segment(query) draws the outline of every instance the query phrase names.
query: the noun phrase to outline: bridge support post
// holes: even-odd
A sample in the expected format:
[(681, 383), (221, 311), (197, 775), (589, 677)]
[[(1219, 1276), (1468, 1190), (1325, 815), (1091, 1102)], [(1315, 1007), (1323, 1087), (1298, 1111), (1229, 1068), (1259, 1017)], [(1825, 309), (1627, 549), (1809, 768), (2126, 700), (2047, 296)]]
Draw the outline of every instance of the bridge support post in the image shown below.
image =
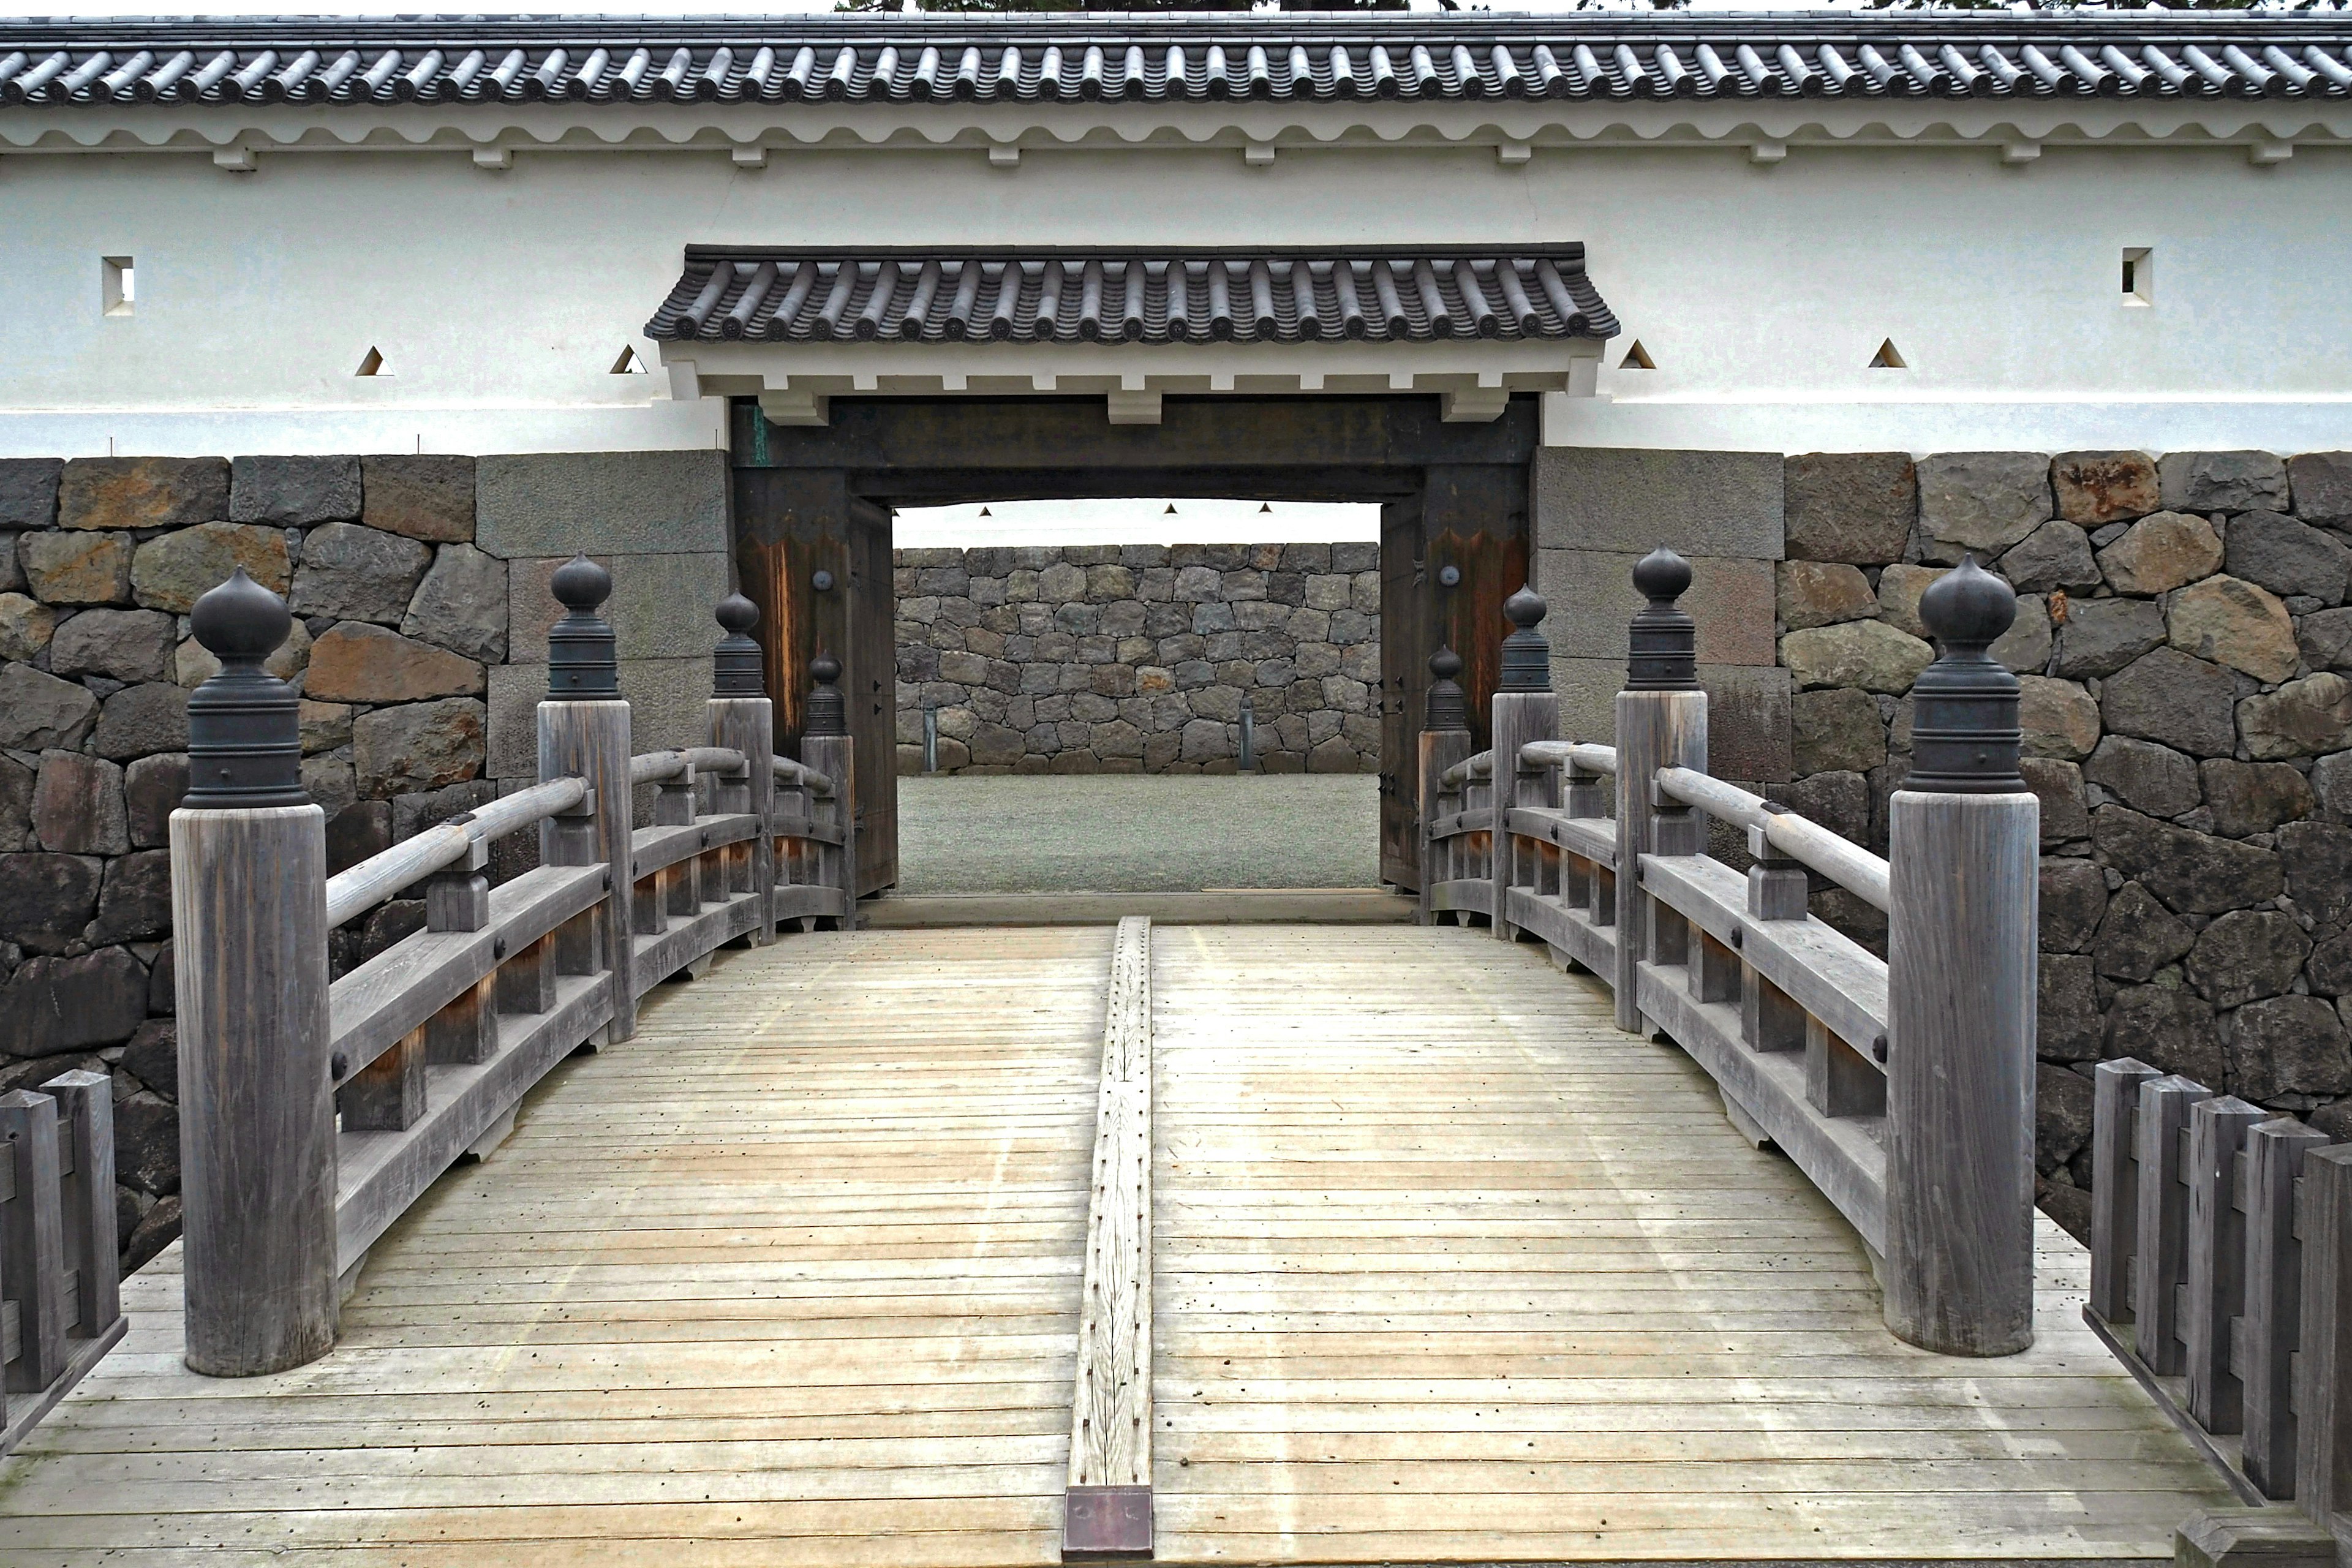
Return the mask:
[[(738, 851), (748, 851), (748, 885), (759, 895), (759, 921), (748, 934), (753, 946), (769, 944), (774, 934), (774, 840), (768, 829), (773, 808), (773, 707), (765, 691), (762, 651), (748, 633), (759, 618), (756, 605), (740, 594), (728, 596), (718, 605), (715, 616), (725, 634), (714, 653), (714, 694), (709, 704), (710, 744), (740, 752), (746, 760), (746, 773), (716, 777), (713, 806), (718, 813), (749, 813), (758, 819), (761, 830)], [(742, 884), (730, 874), (728, 892), (739, 891)], [(744, 864), (730, 856), (730, 871)]]
[(1616, 1026), (1627, 1032), (1642, 1032), (1645, 1026), (1639, 1009), (1639, 964), (1647, 957), (1650, 927), (1640, 888), (1640, 856), (1654, 850), (1657, 813), (1652, 784), (1659, 769), (1673, 766), (1706, 771), (1707, 699), (1696, 676), (1696, 622), (1675, 603), (1693, 579), (1687, 561), (1663, 546), (1636, 563), (1632, 574), (1634, 585), (1650, 602), (1631, 621), (1627, 684), (1613, 701), (1617, 754), (1616, 790), (1617, 944), (1613, 990)]
[(261, 663), (285, 638), (291, 620), (283, 602), (238, 570), (194, 605), (194, 637), (223, 666), (189, 700), (191, 789), (170, 823), (184, 1247), (185, 1365), (203, 1375), (248, 1376), (282, 1371), (324, 1355), (337, 1337), (339, 1306), (335, 1221), (336, 1137), (330, 1049), (324, 813), (300, 787), (298, 700)]
[(1559, 739), (1559, 701), (1551, 688), (1549, 644), (1537, 628), (1548, 611), (1545, 600), (1524, 586), (1505, 601), (1504, 611), (1516, 628), (1502, 642), (1498, 686), (1490, 702), (1494, 806), (1492, 836), (1492, 931), (1500, 941), (1516, 942), (1520, 932), (1509, 921), (1509, 892), (1519, 879), (1517, 849), (1507, 819), (1514, 806), (1558, 805), (1543, 795), (1551, 770), (1523, 768), (1519, 752), (1526, 742)]
[(1899, 1338), (1938, 1353), (1991, 1356), (2016, 1353), (2032, 1343), (2034, 1089), (2039, 805), (2020, 775), (2019, 681), (1986, 651), (2014, 620), (2015, 593), (1969, 558), (1923, 595), (1920, 615), (1942, 652), (1915, 685), (1914, 768), (1891, 804), (1885, 1322)]
[(834, 786), (829, 806), (833, 822), (842, 829), (843, 840), (839, 846), (824, 846), (820, 851), (821, 882), (841, 889), (845, 905), (837, 928), (845, 931), (856, 929), (857, 868), (855, 741), (848, 729), (845, 699), (835, 685), (843, 668), (830, 652), (820, 652), (810, 667), (816, 683), (809, 698), (801, 744), (803, 764), (830, 777)]
[(605, 1043), (627, 1039), (635, 1034), (631, 748), (631, 709), (618, 689), (614, 631), (596, 612), (609, 595), (612, 582), (605, 570), (581, 555), (555, 572), (551, 590), (567, 612), (549, 633), (549, 695), (537, 708), (539, 779), (582, 777), (591, 792), (585, 815), (551, 819), (541, 826), (541, 859), (551, 866), (604, 865), (609, 877), (605, 900), (598, 909), (593, 942), (611, 990), (612, 1010), (601, 1037)]
[(1415, 829), (1420, 840), (1421, 881), (1417, 898), (1416, 922), (1424, 926), (1435, 922), (1433, 903), (1435, 886), (1454, 876), (1449, 842), (1433, 838), (1431, 829), (1444, 793), (1441, 781), (1444, 773), (1471, 755), (1472, 739), (1468, 726), (1465, 694), (1455, 679), (1464, 668), (1460, 656), (1443, 646), (1428, 661), (1433, 678), (1426, 697), (1424, 723), (1419, 740)]

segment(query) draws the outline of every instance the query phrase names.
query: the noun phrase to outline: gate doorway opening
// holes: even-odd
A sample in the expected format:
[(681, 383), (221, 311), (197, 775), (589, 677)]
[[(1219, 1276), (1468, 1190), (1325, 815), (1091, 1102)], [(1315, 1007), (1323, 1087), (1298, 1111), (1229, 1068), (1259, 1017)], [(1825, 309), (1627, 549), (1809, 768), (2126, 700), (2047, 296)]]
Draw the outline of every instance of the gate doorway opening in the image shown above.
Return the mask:
[(906, 507), (894, 515), (900, 892), (908, 895), (1183, 892), (1379, 887), (1380, 506), (1370, 503), (1152, 496)]
[[(1462, 681), (1478, 714), (1494, 687), (1503, 600), (1528, 580), (1531, 464), (1538, 437), (1535, 397), (1515, 396), (1496, 419), (1447, 423), (1436, 396), (1168, 396), (1158, 426), (1109, 425), (1100, 398), (960, 396), (832, 399), (825, 426), (775, 426), (749, 397), (732, 407), (735, 530), (741, 589), (760, 605), (769, 690), (777, 698), (779, 750), (798, 745), (814, 658), (829, 650), (842, 662), (850, 730), (856, 742), (860, 891), (872, 894), (901, 882), (902, 823), (898, 754), (896, 516), (924, 506), (1162, 497), (1272, 503), (1352, 503), (1378, 506), (1379, 656), (1370, 716), (1378, 718), (1378, 878), (1406, 889), (1419, 886), (1413, 767), (1432, 652), (1450, 645), (1465, 659)], [(1146, 821), (1127, 830), (1149, 837)]]

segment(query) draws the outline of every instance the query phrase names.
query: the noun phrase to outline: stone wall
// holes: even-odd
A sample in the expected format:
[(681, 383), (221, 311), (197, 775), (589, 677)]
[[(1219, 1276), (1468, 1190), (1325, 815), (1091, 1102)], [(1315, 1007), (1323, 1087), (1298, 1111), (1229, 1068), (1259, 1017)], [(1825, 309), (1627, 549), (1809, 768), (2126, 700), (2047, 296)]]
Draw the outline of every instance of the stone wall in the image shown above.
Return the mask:
[(1380, 749), (1380, 578), (1377, 543), (1124, 546), (902, 550), (896, 552), (898, 772), (921, 773), (924, 708), (937, 709), (940, 773), (1230, 773), (1237, 770), (1244, 698), (1255, 714), (1257, 764), (1265, 772), (1377, 773)]
[[(110, 1072), (115, 1087), (121, 1235), (131, 1267), (160, 1249), (178, 1230), (177, 1109), (167, 855), (168, 818), (187, 786), (186, 697), (216, 666), (189, 637), (189, 607), (237, 564), (291, 604), (294, 631), (268, 667), (301, 692), (304, 784), (326, 811), (331, 871), (530, 779), (553, 565), (585, 548), (612, 568), (625, 688), (638, 703), (638, 749), (698, 741), (716, 629), (707, 611), (726, 591), (728, 546), (724, 453), (509, 456), (275, 457), (0, 461), (0, 1090), (31, 1086), (74, 1067)], [(422, 903), (400, 900), (330, 938), (338, 974), (422, 925)], [(535, 835), (503, 842), (493, 874), (509, 877), (536, 860)]]
[[(1763, 626), (1786, 694), (1715, 707), (1715, 772), (1751, 779), (1812, 817), (1884, 852), (1888, 797), (1908, 773), (1911, 681), (1933, 657), (1916, 614), (1920, 592), (1966, 550), (2009, 579), (2021, 595), (2018, 624), (1993, 650), (2021, 678), (2027, 778), (2043, 800), (2040, 1155), (2043, 1205), (2076, 1227), (2086, 1222), (2091, 1067), (2127, 1054), (2352, 1138), (2352, 454), (2235, 452), (2007, 453), (1813, 455), (1777, 460), (1784, 560), (1764, 562), (1772, 541), (1759, 537), (1753, 556), (1703, 563), (1689, 602), (1700, 618), (1702, 658), (1764, 663)], [(1671, 502), (1675, 468), (1749, 463), (1717, 454), (1628, 454), (1628, 468), (1649, 464), (1648, 500)], [(1884, 918), (1843, 893), (1822, 889), (1815, 911), (1883, 950)], [(1545, 590), (1631, 603), (1630, 589), (1569, 579), (1578, 551), (1545, 552)]]

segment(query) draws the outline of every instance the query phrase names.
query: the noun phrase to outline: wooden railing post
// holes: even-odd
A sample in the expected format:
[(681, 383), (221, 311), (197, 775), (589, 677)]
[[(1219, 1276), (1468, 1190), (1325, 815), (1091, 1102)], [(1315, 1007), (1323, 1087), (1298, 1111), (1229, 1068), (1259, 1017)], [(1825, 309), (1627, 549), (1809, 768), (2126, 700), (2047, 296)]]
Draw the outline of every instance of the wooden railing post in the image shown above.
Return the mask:
[(713, 808), (719, 814), (749, 813), (758, 819), (761, 830), (746, 844), (730, 847), (729, 892), (752, 890), (759, 900), (759, 921), (747, 934), (751, 945), (765, 945), (774, 939), (775, 841), (769, 828), (774, 809), (773, 706), (764, 689), (763, 652), (749, 634), (760, 614), (751, 600), (737, 593), (720, 601), (714, 614), (724, 634), (714, 653), (713, 695), (709, 705), (710, 744), (741, 752), (747, 765), (744, 773), (718, 775), (714, 784)]
[(1516, 941), (1519, 931), (1509, 921), (1509, 890), (1522, 880), (1517, 848), (1509, 830), (1508, 816), (1514, 806), (1556, 805), (1547, 797), (1550, 769), (1523, 769), (1519, 754), (1525, 742), (1559, 739), (1559, 700), (1551, 687), (1549, 643), (1537, 629), (1548, 611), (1546, 601), (1524, 585), (1507, 599), (1503, 610), (1516, 628), (1502, 642), (1497, 689), (1490, 700), (1494, 817), (1492, 865), (1492, 931), (1504, 942)]
[(582, 777), (592, 794), (580, 815), (542, 824), (541, 859), (549, 865), (604, 865), (610, 879), (591, 935), (594, 956), (610, 986), (613, 1010), (600, 1037), (608, 1042), (630, 1038), (635, 1033), (635, 995), (633, 987), (631, 711), (619, 691), (614, 632), (596, 612), (611, 593), (610, 574), (581, 555), (554, 572), (551, 592), (568, 611), (549, 633), (549, 694), (537, 709), (539, 779)]
[(2100, 1063), (2095, 1070), (2090, 1309), (2110, 1325), (2132, 1321), (2137, 1235), (2139, 1167), (2137, 1131), (2140, 1085), (2163, 1075), (2134, 1058), (2126, 1058)]
[(1627, 683), (1613, 701), (1617, 755), (1616, 788), (1617, 947), (1613, 979), (1615, 1023), (1622, 1031), (1639, 1032), (1645, 1026), (1638, 1004), (1638, 965), (1647, 957), (1650, 923), (1641, 901), (1638, 857), (1654, 849), (1657, 814), (1652, 788), (1658, 769), (1674, 765), (1706, 772), (1707, 700), (1696, 677), (1696, 623), (1675, 602), (1692, 581), (1688, 563), (1663, 546), (1636, 563), (1632, 574), (1634, 585), (1650, 602), (1631, 621)]
[(2303, 1157), (2296, 1228), (2302, 1247), (2303, 1275), (2299, 1314), (2301, 1346), (2294, 1376), (2296, 1502), (2315, 1521), (2329, 1525), (2336, 1513), (2352, 1507), (2352, 1144), (2313, 1150)]
[(1444, 773), (1471, 755), (1472, 740), (1467, 721), (1466, 697), (1456, 680), (1464, 662), (1450, 647), (1443, 647), (1428, 660), (1433, 679), (1427, 694), (1423, 724), (1419, 740), (1416, 817), (1420, 846), (1420, 883), (1415, 919), (1422, 925), (1433, 923), (1432, 899), (1435, 885), (1449, 879), (1450, 855), (1444, 842), (1433, 839), (1430, 829), (1440, 813)]
[(2298, 1358), (2303, 1259), (2295, 1216), (2295, 1196), (2305, 1154), (2329, 1142), (2326, 1135), (2292, 1119), (2276, 1119), (2253, 1127), (2247, 1135), (2247, 1272), (2244, 1310), (2234, 1336), (2243, 1405), (2243, 1468), (2248, 1478), (2267, 1498), (2286, 1498), (2294, 1493), (2298, 1417), (2294, 1407), (2293, 1375)]
[(185, 1364), (199, 1373), (236, 1377), (277, 1372), (313, 1360), (332, 1347), (338, 1325), (335, 1125), (330, 1050), (324, 814), (301, 790), (298, 700), (261, 663), (286, 638), (291, 620), (283, 602), (238, 570), (194, 605), (194, 635), (222, 666), (189, 700), (190, 791), (170, 822), (184, 1246)]
[(1927, 589), (1919, 613), (1942, 651), (1914, 685), (1914, 765), (1906, 786), (1892, 797), (1890, 849), (1886, 1323), (1899, 1337), (1933, 1352), (1974, 1355), (2014, 1354), (2032, 1343), (2034, 1089), (2039, 804), (2020, 775), (2019, 680), (1986, 652), (2015, 618), (2014, 591), (1969, 559)]
[(838, 930), (856, 930), (857, 892), (856, 798), (855, 742), (847, 729), (845, 699), (835, 685), (843, 668), (831, 653), (821, 650), (810, 667), (815, 684), (809, 697), (801, 745), (801, 763), (829, 776), (834, 786), (831, 801), (832, 821), (842, 829), (842, 844), (821, 848), (822, 882), (841, 889), (845, 901)]

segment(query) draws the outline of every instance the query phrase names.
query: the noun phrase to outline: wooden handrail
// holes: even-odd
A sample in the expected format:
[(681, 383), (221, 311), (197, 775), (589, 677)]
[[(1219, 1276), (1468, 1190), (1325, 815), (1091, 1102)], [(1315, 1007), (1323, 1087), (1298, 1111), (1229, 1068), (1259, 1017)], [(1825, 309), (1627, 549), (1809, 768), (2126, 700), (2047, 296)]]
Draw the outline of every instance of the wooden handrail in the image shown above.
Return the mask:
[(792, 759), (777, 756), (772, 758), (773, 775), (792, 787), (804, 788), (820, 796), (831, 796), (835, 792), (835, 782), (827, 775)]
[(571, 809), (585, 799), (588, 788), (582, 778), (562, 778), (534, 785), (417, 834), (328, 879), (326, 892), (329, 927), (339, 926), (436, 872), (466, 858), (475, 844), (488, 842)]
[(1614, 774), (1617, 767), (1617, 754), (1614, 746), (1561, 741), (1537, 741), (1523, 744), (1519, 752), (1521, 767), (1566, 766), (1594, 774)]
[(1493, 753), (1489, 751), (1476, 753), (1446, 769), (1441, 776), (1441, 787), (1449, 790), (1458, 789), (1473, 780), (1491, 777)]
[(1655, 777), (1661, 793), (1740, 827), (1760, 830), (1770, 846), (1841, 885), (1883, 911), (1890, 908), (1890, 862), (1854, 845), (1838, 834), (1770, 801), (1689, 768), (1664, 768)]

